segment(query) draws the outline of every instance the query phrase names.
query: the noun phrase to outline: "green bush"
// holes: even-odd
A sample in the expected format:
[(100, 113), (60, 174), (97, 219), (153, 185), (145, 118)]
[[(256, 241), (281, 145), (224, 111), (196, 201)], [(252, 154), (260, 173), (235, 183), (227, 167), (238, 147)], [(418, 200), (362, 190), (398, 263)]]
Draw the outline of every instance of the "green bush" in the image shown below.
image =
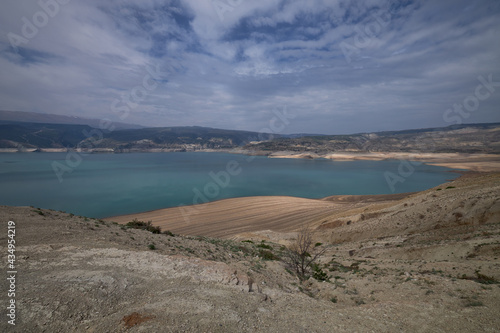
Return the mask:
[(313, 274), (312, 272), (312, 277), (317, 280), (320, 281), (328, 281), (329, 279), (328, 274), (324, 272), (318, 264), (314, 263), (312, 265)]
[(279, 256), (278, 258), (275, 254), (268, 250), (261, 249), (260, 251), (259, 249), (259, 256), (264, 260), (279, 260)]
[(482, 274), (477, 270), (475, 273), (476, 273), (476, 277), (470, 277), (465, 274), (457, 278), (474, 281), (478, 283), (485, 284), (499, 284), (500, 282), (493, 277)]
[(175, 233), (174, 235), (171, 231), (167, 230), (165, 231), (163, 231), (162, 234), (172, 237), (175, 237)]
[(265, 249), (272, 250), (272, 246), (268, 245), (263, 243), (263, 240), (261, 243), (256, 246), (263, 249)]
[(151, 221), (145, 222), (135, 219), (132, 221), (127, 223), (125, 227), (136, 229), (147, 230), (155, 234), (160, 234), (161, 232), (161, 228), (157, 226), (153, 226)]
[(473, 279), (477, 282), (483, 284), (495, 284), (500, 283), (493, 277), (482, 274), (478, 271), (476, 271), (476, 279)]
[(44, 212), (42, 212), (40, 208), (35, 209), (37, 210), (31, 210), (36, 213), (37, 213), (42, 216), (45, 216)]

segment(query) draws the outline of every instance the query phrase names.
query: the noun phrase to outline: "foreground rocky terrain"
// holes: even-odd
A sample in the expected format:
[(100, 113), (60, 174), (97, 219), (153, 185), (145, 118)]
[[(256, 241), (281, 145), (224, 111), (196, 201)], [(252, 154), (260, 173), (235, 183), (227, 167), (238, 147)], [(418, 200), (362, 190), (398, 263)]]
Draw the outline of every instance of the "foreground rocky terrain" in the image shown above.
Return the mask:
[[(235, 234), (229, 232), (225, 239), (205, 236), (202, 232), (183, 237), (169, 233), (154, 234), (146, 230), (138, 230), (110, 221), (90, 219), (69, 214), (30, 207), (0, 207), (3, 232), (0, 237), (3, 263), (7, 263), (7, 223), (14, 220), (16, 229), (16, 326), (8, 325), (6, 311), (8, 282), (2, 278), (2, 316), (0, 331), (5, 332), (402, 332), (496, 332), (500, 330), (500, 185), (500, 173), (478, 174), (470, 173), (454, 181), (423, 192), (393, 197), (359, 196), (339, 196), (323, 199), (310, 206), (311, 213), (326, 203), (332, 207), (306, 221), (316, 230), (315, 239), (325, 251), (318, 268), (322, 273), (301, 282), (279, 258), (285, 256), (286, 246), (293, 242), (300, 224), (281, 228), (277, 219), (263, 230), (248, 230)], [(307, 207), (301, 206), (303, 216), (307, 216)], [(236, 218), (238, 213), (225, 211)]]

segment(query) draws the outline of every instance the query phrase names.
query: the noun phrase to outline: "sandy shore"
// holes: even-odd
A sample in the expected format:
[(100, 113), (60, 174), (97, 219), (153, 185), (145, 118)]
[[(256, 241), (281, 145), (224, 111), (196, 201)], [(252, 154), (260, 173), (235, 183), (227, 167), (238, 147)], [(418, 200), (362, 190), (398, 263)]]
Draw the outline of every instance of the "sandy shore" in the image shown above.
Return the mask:
[(419, 161), (427, 164), (441, 166), (450, 168), (461, 169), (484, 172), (491, 172), (500, 171), (500, 155), (492, 154), (474, 154), (452, 153), (410, 153), (388, 152), (375, 152), (363, 153), (351, 152), (332, 153), (319, 155), (314, 153), (277, 152), (269, 155), (270, 158), (305, 158), (309, 159), (318, 158), (324, 158), (339, 161), (372, 160), (376, 161), (394, 159), (415, 161)]
[[(308, 152), (294, 152), (284, 151), (271, 153), (264, 151), (253, 151), (242, 149), (224, 149), (220, 150), (210, 149), (192, 150), (192, 152), (212, 152), (266, 156), (270, 158), (311, 159), (324, 158), (336, 161), (345, 161), (368, 160), (378, 161), (385, 160), (402, 160), (419, 161), (426, 164), (440, 166), (455, 169), (461, 169), (482, 172), (495, 172), (500, 171), (500, 155), (496, 154), (475, 154), (453, 153), (414, 153), (392, 152), (342, 152), (319, 154)], [(162, 153), (175, 152), (180, 151), (177, 149), (145, 149), (141, 150), (120, 151), (119, 153), (131, 153), (135, 152), (154, 153)], [(49, 148), (35, 149), (23, 149), (22, 152), (68, 152), (67, 148)], [(86, 153), (116, 153), (114, 149), (108, 148), (85, 150)], [(18, 153), (20, 149), (14, 148), (0, 148), (0, 153)]]
[[(305, 224), (318, 226), (334, 213), (376, 205), (380, 207), (397, 202), (410, 194), (380, 196), (336, 196), (325, 198), (321, 200), (277, 196), (273, 197), (254, 197), (227, 199), (209, 203), (192, 206), (170, 208), (135, 214), (111, 217), (105, 220), (126, 223), (136, 219), (143, 221), (149, 221), (165, 230), (186, 235), (200, 235), (224, 238), (228, 238), (259, 231), (285, 233), (295, 231), (297, 226)], [(309, 154), (291, 154), (272, 154), (271, 158), (316, 158), (321, 157), (339, 161), (358, 160), (375, 160), (396, 159), (420, 161), (429, 164), (458, 169), (483, 172), (500, 172), (500, 156), (483, 154), (470, 155), (466, 154), (425, 154), (393, 153), (338, 153), (321, 156), (313, 156)]]
[(396, 194), (392, 195), (349, 195), (333, 196), (322, 199), (308, 199), (282, 196), (250, 197), (227, 199), (209, 203), (192, 206), (170, 208), (135, 214), (125, 215), (108, 218), (104, 220), (126, 224), (134, 219), (142, 221), (149, 221), (165, 230), (169, 230), (175, 233), (187, 235), (200, 235), (223, 238), (230, 238), (238, 235), (260, 231), (267, 231), (273, 233), (283, 233), (292, 232), (304, 224), (317, 226), (324, 222), (326, 218), (333, 213), (374, 204), (381, 206), (391, 203), (406, 197), (411, 194)]
[(240, 233), (271, 229), (283, 232), (295, 230), (297, 224), (304, 223), (311, 223), (321, 220), (321, 217), (327, 215), (337, 208), (340, 204), (326, 201), (289, 197), (277, 197), (252, 197), (228, 199), (209, 203), (192, 206), (169, 208), (143, 213), (112, 217), (105, 220), (121, 223), (126, 223), (136, 218), (143, 221), (152, 221), (154, 225), (160, 226), (164, 230), (169, 230), (175, 233), (194, 235), (202, 235), (214, 237), (230, 237)]
[[(484, 173), (468, 172), (452, 182), (452, 186), (448, 188), (449, 183), (421, 192), (386, 195), (340, 195), (328, 197), (321, 199), (308, 199), (282, 196), (250, 197), (227, 199), (198, 205), (170, 208), (141, 213), (111, 217), (104, 220), (125, 224), (135, 219), (142, 221), (150, 221), (155, 225), (178, 234), (189, 235), (197, 235), (224, 238), (246, 237), (250, 238), (257, 233), (262, 237), (272, 240), (276, 234), (281, 235), (273, 241), (285, 240), (285, 234), (291, 234), (305, 224), (314, 227), (335, 226), (340, 223), (362, 221), (368, 218), (376, 218), (383, 211), (390, 209), (395, 212), (389, 214), (391, 218), (421, 202), (434, 202), (436, 195), (449, 192), (440, 192), (444, 189), (457, 189), (457, 194), (463, 193), (458, 187), (468, 189), (473, 185), (481, 189), (493, 182), (498, 183), (500, 177), (500, 173)], [(460, 210), (460, 200), (452, 196), (447, 199)], [(425, 214), (420, 213), (418, 218), (419, 224)], [(438, 208), (433, 207), (430, 212), (441, 212)], [(455, 215), (451, 215), (452, 220), (456, 219)], [(439, 220), (445, 217), (434, 217)], [(435, 219), (431, 219), (431, 223), (435, 223)]]

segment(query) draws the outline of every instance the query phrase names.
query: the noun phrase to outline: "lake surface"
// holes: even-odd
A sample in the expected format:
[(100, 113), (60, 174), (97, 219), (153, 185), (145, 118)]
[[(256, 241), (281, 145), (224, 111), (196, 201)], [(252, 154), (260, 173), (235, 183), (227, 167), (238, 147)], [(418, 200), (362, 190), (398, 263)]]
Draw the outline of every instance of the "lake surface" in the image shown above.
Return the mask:
[[(99, 218), (237, 197), (281, 195), (309, 198), (318, 198), (341, 194), (383, 194), (422, 191), (458, 177), (445, 168), (421, 164), (415, 166), (403, 161), (360, 161), (338, 162), (322, 159), (313, 160), (297, 159), (278, 159), (221, 153), (158, 153), (69, 155), (65, 153), (0, 153), (0, 205), (29, 206), (59, 210), (85, 216)], [(385, 180), (390, 174), (390, 181)]]

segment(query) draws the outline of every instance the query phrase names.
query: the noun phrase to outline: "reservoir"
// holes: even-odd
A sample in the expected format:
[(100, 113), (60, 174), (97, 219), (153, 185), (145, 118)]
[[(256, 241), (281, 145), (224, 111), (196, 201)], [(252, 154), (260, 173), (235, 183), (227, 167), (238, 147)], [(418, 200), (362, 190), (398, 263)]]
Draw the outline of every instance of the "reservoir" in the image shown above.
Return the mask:
[(238, 197), (255, 196), (291, 196), (307, 198), (321, 198), (333, 195), (390, 194), (426, 190), (458, 176), (446, 168), (397, 160), (377, 161), (333, 161), (325, 159), (283, 159), (223, 153), (184, 152), (180, 153), (84, 154), (70, 157), (65, 153), (0, 153), (0, 205), (31, 206), (57, 210), (84, 216), (100, 218)]

